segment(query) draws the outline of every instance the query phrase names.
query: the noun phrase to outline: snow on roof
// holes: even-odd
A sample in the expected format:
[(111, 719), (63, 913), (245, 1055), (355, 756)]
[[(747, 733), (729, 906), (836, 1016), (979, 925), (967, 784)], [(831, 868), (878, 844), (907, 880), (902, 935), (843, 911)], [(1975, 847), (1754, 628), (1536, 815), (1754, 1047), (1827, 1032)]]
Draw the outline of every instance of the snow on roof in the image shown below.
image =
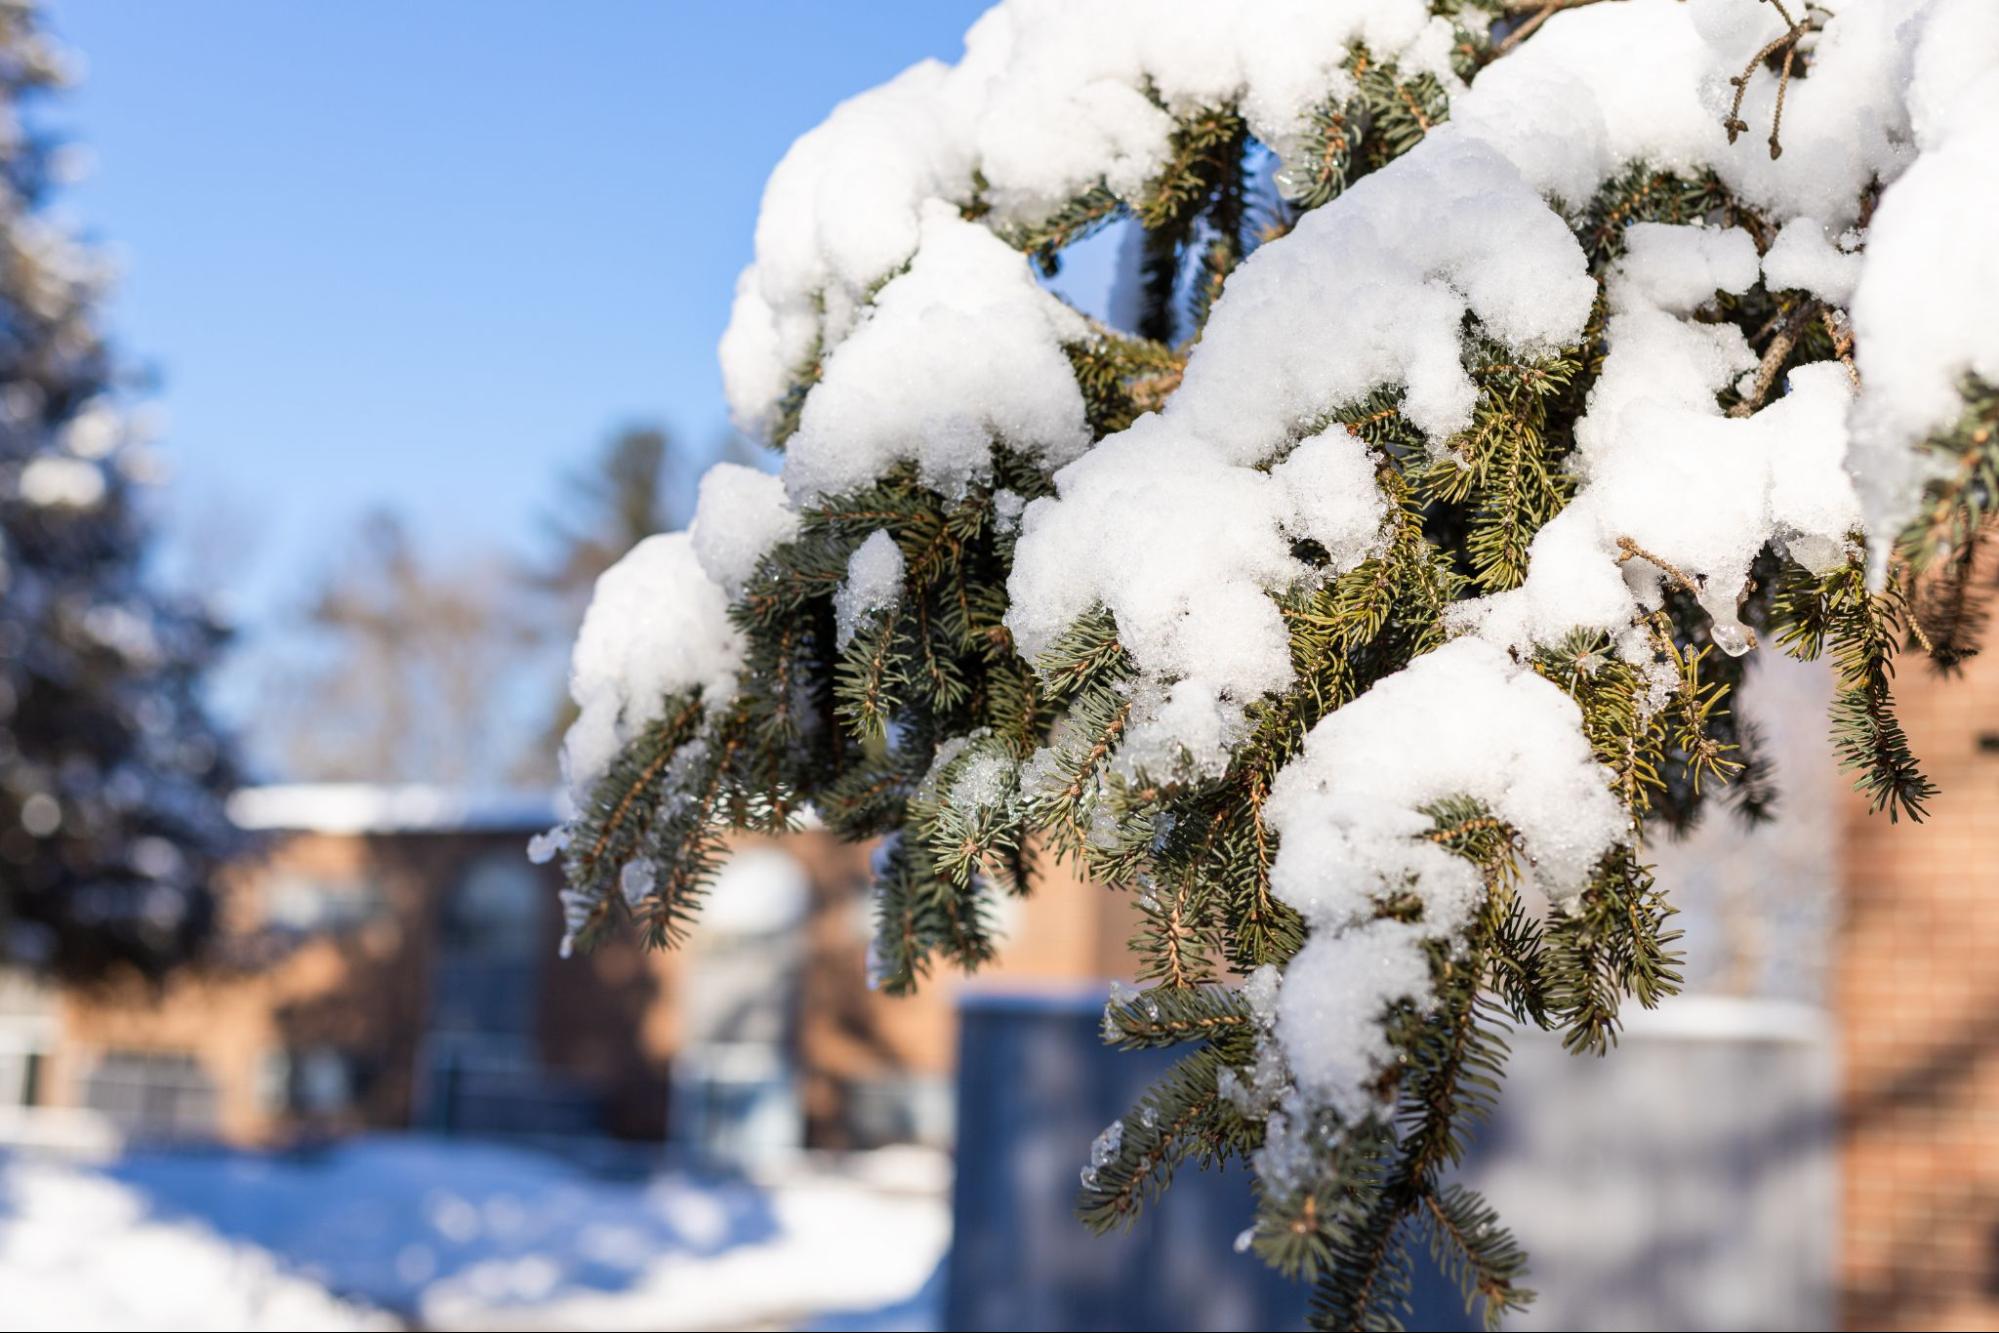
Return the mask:
[(559, 816), (554, 794), (534, 791), (481, 790), (417, 784), (321, 783), (262, 786), (241, 789), (229, 799), (228, 814), (240, 829), (262, 831), (302, 831), (349, 834), (537, 831), (553, 825)]

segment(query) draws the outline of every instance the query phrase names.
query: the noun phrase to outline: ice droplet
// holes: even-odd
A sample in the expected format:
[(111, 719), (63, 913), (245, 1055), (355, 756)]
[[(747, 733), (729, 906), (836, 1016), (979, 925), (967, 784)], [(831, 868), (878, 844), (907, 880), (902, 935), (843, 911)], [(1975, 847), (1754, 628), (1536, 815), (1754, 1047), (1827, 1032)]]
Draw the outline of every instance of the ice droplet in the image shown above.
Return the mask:
[(1749, 652), (1753, 644), (1746, 628), (1737, 621), (1716, 619), (1711, 624), (1710, 635), (1714, 643), (1730, 657), (1740, 657)]
[(1119, 1119), (1111, 1122), (1093, 1141), (1090, 1151), (1090, 1162), (1092, 1171), (1102, 1168), (1115, 1158), (1121, 1145), (1124, 1129), (1123, 1120)]
[(549, 863), (568, 844), (568, 831), (560, 825), (531, 837), (527, 846), (527, 857), (532, 864), (541, 865)]
[(626, 863), (620, 870), (619, 883), (621, 894), (629, 905), (636, 907), (652, 894), (656, 885), (658, 872), (655, 863), (648, 857), (640, 856)]
[(1731, 657), (1741, 657), (1756, 645), (1754, 633), (1737, 618), (1734, 598), (1718, 595), (1711, 589), (1698, 600), (1710, 618), (1710, 637), (1716, 646)]

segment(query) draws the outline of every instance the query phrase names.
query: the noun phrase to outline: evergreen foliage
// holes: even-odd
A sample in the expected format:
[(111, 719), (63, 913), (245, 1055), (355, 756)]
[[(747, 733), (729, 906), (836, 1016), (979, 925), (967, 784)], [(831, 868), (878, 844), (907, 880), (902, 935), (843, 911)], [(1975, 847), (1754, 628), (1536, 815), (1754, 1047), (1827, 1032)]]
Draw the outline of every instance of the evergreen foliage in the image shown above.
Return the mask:
[[(1588, 630), (1530, 652), (1532, 669), (1570, 698), (1631, 828), (1572, 899), (1529, 910), (1519, 831), (1469, 797), (1432, 804), (1427, 841), (1474, 867), (1483, 892), (1466, 931), (1428, 947), (1433, 1002), (1392, 1004), (1378, 1017), (1396, 1053), (1361, 1117), (1289, 1105), (1268, 990), (1307, 938), (1303, 920), (1271, 890), (1277, 839), (1264, 814), (1276, 777), (1318, 723), (1458, 634), (1454, 606), (1525, 581), (1530, 543), (1576, 494), (1575, 431), (1607, 356), (1605, 284), (1635, 222), (1726, 223), (1768, 240), (1776, 225), (1710, 175), (1683, 176), (1635, 164), (1563, 211), (1599, 289), (1578, 343), (1522, 358), (1467, 316), (1464, 361), (1477, 393), (1470, 426), (1433, 449), (1392, 386), (1296, 427), (1293, 444), (1332, 428), (1371, 445), (1388, 517), (1377, 549), (1343, 571), (1308, 540), (1295, 553), (1317, 572), (1278, 595), (1296, 682), (1253, 703), (1224, 772), (1118, 763), (1138, 703), (1137, 672), (1115, 616), (1102, 607), (1075, 620), (1035, 662), (1023, 661), (1004, 620), (1021, 502), (1054, 492), (1051, 471), (998, 440), (992, 478), (945, 495), (904, 464), (866, 488), (805, 503), (798, 535), (767, 554), (731, 612), (749, 647), (739, 699), (677, 698), (611, 768), (568, 833), (570, 881), (593, 930), (620, 914), (669, 941), (688, 918), (725, 828), (779, 829), (809, 805), (842, 838), (880, 839), (875, 967), (887, 990), (910, 990), (941, 960), (972, 968), (991, 957), (997, 897), (1031, 892), (1042, 858), (1073, 861), (1103, 887), (1133, 894), (1142, 920), (1132, 944), (1147, 990), (1112, 998), (1103, 1031), (1115, 1046), (1192, 1048), (1094, 1148), (1077, 1207), (1095, 1229), (1128, 1224), (1185, 1163), (1255, 1165), (1260, 1207), (1247, 1243), (1270, 1265), (1314, 1285), (1314, 1321), (1328, 1328), (1395, 1328), (1406, 1313), (1412, 1245), (1424, 1245), (1490, 1324), (1527, 1302), (1524, 1255), (1484, 1201), (1448, 1179), (1472, 1126), (1494, 1104), (1512, 1026), (1546, 1027), (1583, 1056), (1614, 1046), (1624, 1005), (1656, 1006), (1680, 985), (1672, 907), (1641, 857), (1646, 835), (1689, 826), (1721, 791), (1751, 820), (1768, 812), (1772, 788), (1753, 733), (1728, 711), (1746, 659), (1713, 628), (1703, 572), (1683, 570), (1625, 537), (1620, 559), (1658, 573), (1663, 596), (1620, 640)], [(1138, 228), (1142, 309), (1129, 330), (1085, 321), (1065, 348), (1096, 440), (1170, 399), (1222, 284), (1244, 258), (1412, 147), (1450, 114), (1443, 85), (1353, 50), (1349, 87), (1320, 106), (1274, 179), (1237, 106), (1176, 107), (1172, 154), (1134, 202), (1100, 184), (1007, 241), (1052, 273), (1064, 247), (1108, 224)], [(1894, 714), (1895, 659), (1912, 645), (1948, 669), (1976, 650), (1991, 582), (1980, 563), (1999, 477), (1999, 391), (1969, 383), (1963, 420), (1928, 446), (1943, 461), (1885, 583), (1870, 583), (1861, 554), (1816, 572), (1773, 543), (1737, 610), (1754, 639), (1835, 664), (1840, 687), (1832, 721), (1840, 755), (1879, 811), (1920, 820), (1933, 793)], [(1812, 297), (1758, 287), (1704, 308), (1701, 320), (1734, 327), (1763, 363), (1754, 383), (1725, 390), (1723, 405), (1755, 410), (1798, 365), (1848, 355), (1832, 312)], [(886, 530), (904, 563), (901, 589), (839, 642), (833, 603), (861, 542)], [(1468, 74), (1533, 38), (1521, 7), (1435, 2), (1435, 14), (1507, 10), (1506, 24), (1464, 23), (1457, 58)], [(770, 435), (781, 448), (822, 369), (817, 352), (789, 385)], [(1423, 897), (1387, 889), (1372, 902), (1376, 921), (1420, 919)], [(620, 895), (620, 868), (638, 859), (659, 875)]]

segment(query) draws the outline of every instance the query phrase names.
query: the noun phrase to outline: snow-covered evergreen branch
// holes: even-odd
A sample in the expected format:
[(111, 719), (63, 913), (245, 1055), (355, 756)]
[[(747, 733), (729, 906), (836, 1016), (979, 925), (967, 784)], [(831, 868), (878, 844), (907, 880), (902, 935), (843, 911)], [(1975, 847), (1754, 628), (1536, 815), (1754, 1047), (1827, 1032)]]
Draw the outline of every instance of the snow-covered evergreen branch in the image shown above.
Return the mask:
[[(584, 813), (566, 830), (575, 922), (679, 919), (712, 849), (692, 825), (778, 828), (807, 805), (844, 837), (881, 837), (878, 976), (900, 990), (941, 956), (971, 966), (990, 956), (992, 895), (1030, 891), (1036, 855), (1075, 856), (1099, 883), (1138, 896), (1144, 995), (1113, 1000), (1109, 1038), (1197, 1049), (1092, 1151), (1081, 1207), (1095, 1225), (1126, 1221), (1186, 1156), (1249, 1160), (1263, 1201), (1248, 1244), (1285, 1271), (1314, 1276), (1328, 1323), (1392, 1326), (1411, 1238), (1425, 1238), (1490, 1318), (1523, 1302), (1523, 1258), (1481, 1202), (1442, 1180), (1498, 1081), (1506, 1022), (1554, 1026), (1577, 1051), (1605, 1051), (1624, 1003), (1656, 1004), (1678, 984), (1669, 898), (1643, 864), (1648, 827), (1685, 825), (1732, 779), (1747, 813), (1768, 807), (1767, 772), (1727, 699), (1757, 647), (1837, 660), (1839, 743), (1878, 807), (1919, 819), (1931, 791), (1893, 714), (1893, 658), (1914, 649), (1948, 667), (1976, 649), (1994, 485), (1999, 257), (1985, 231), (1999, 199), (1999, 12), (1979, 0), (1772, 6), (1744, 0), (1524, 6), (1466, 0), (1262, 0), (1258, 3), (1008, 0), (975, 25), (958, 65), (927, 63), (838, 107), (774, 171), (721, 357), (737, 419), (784, 450), (781, 476), (718, 468), (689, 535), (651, 538), (605, 579), (576, 653), (577, 722), (565, 758)], [(1108, 321), (1085, 317), (1037, 282), (1079, 237), (1121, 226), (1128, 259)]]

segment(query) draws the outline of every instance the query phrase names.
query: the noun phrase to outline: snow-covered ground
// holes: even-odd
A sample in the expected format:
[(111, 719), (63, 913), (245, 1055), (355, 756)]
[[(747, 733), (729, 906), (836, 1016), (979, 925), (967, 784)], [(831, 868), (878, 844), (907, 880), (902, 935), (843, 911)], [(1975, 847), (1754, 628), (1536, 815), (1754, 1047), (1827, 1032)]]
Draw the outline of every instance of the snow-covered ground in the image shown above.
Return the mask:
[(133, 1153), (99, 1164), (22, 1156), (0, 1158), (0, 1329), (389, 1329), (411, 1321), (433, 1328), (623, 1328), (926, 1327), (935, 1301), (928, 1283), (949, 1243), (945, 1164), (933, 1155), (901, 1151), (800, 1163), (759, 1184), (677, 1170), (600, 1175), (553, 1154), (506, 1146), (410, 1136), (372, 1136), (307, 1154), (267, 1155), (226, 1152)]

